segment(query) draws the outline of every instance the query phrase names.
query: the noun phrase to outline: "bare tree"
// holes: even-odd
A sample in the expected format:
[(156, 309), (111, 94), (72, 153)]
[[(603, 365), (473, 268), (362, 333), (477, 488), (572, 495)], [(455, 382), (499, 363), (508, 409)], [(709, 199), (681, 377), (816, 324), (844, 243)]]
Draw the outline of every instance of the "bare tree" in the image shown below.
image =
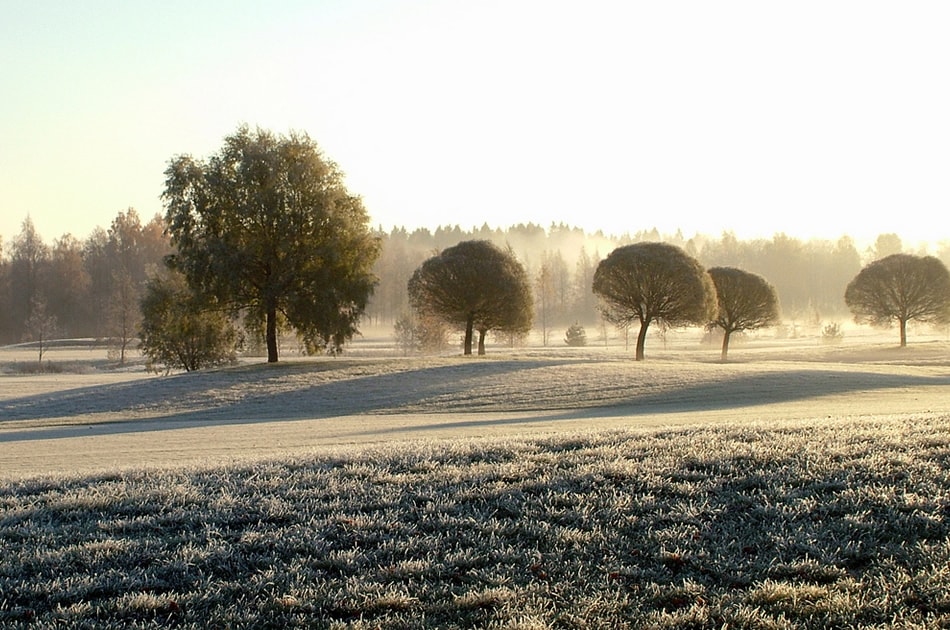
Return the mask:
[(129, 347), (137, 337), (141, 318), (140, 302), (143, 290), (135, 283), (130, 274), (121, 269), (117, 269), (113, 271), (112, 298), (106, 311), (107, 330), (109, 337), (109, 344), (108, 355), (110, 359), (118, 361), (120, 365), (124, 365)]
[(36, 342), (38, 346), (38, 362), (42, 364), (44, 354), (50, 340), (56, 337), (58, 329), (57, 318), (47, 312), (47, 304), (44, 298), (37, 296), (31, 302), (31, 312), (25, 323), (28, 341)]
[(721, 328), (724, 332), (720, 359), (726, 361), (731, 334), (737, 332), (756, 329), (776, 324), (779, 319), (779, 303), (777, 294), (773, 286), (761, 276), (737, 268), (727, 267), (714, 267), (708, 272), (716, 288), (718, 307), (718, 314), (709, 324), (710, 328)]
[(876, 326), (886, 326), (895, 321), (900, 325), (900, 346), (905, 347), (907, 343), (906, 325), (911, 319), (919, 322), (940, 323), (950, 320), (950, 273), (940, 260), (931, 256), (919, 256), (908, 254), (894, 254), (867, 264), (846, 288), (845, 301), (858, 323), (866, 322)]
[(698, 261), (676, 246), (655, 242), (642, 242), (616, 248), (598, 266), (594, 275), (593, 290), (603, 301), (603, 311), (606, 318), (617, 326), (624, 327), (637, 320), (640, 324), (636, 349), (636, 360), (643, 360), (646, 335), (651, 321), (672, 326), (693, 324), (703, 325), (714, 319), (716, 312), (716, 292), (711, 278)]

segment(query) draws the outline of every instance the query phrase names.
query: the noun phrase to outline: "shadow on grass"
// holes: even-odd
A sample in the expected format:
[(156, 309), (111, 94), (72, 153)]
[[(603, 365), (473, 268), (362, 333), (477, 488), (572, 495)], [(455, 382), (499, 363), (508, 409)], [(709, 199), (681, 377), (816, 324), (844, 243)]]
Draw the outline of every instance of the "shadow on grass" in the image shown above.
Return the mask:
[[(0, 442), (130, 433), (293, 420), (307, 420), (361, 415), (426, 414), (459, 415), (458, 421), (419, 424), (390, 430), (399, 432), (537, 422), (600, 417), (649, 415), (730, 409), (814, 399), (825, 396), (878, 391), (950, 386), (950, 375), (930, 376), (827, 369), (805, 369), (747, 374), (735, 373), (700, 382), (687, 382), (671, 390), (666, 383), (658, 389), (640, 386), (648, 370), (631, 368), (620, 381), (600, 389), (598, 369), (584, 370), (575, 381), (551, 383), (552, 375), (543, 368), (568, 368), (580, 364), (596, 368), (598, 363), (587, 360), (488, 360), (448, 360), (438, 365), (420, 366), (411, 362), (370, 363), (344, 360), (252, 366), (142, 380), (0, 401), (0, 419), (25, 421), (63, 418), (59, 426), (31, 427), (0, 432)], [(127, 413), (128, 419), (96, 421), (96, 414), (112, 415)], [(482, 393), (487, 381), (493, 383), (491, 392)], [(505, 418), (485, 418), (493, 413), (505, 414)], [(389, 366), (383, 374), (380, 366)]]

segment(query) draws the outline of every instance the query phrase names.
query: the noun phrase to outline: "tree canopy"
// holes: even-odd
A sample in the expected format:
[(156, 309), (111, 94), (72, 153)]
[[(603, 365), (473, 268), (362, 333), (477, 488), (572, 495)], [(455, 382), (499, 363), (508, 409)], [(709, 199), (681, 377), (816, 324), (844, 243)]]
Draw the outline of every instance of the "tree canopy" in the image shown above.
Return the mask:
[(616, 248), (599, 264), (594, 274), (593, 289), (603, 302), (603, 314), (607, 320), (621, 327), (626, 327), (636, 321), (640, 323), (636, 349), (636, 360), (643, 360), (646, 335), (650, 322), (659, 322), (670, 326), (691, 325), (704, 325), (713, 319), (716, 313), (716, 292), (710, 276), (698, 261), (677, 246), (656, 242), (642, 242)]
[(501, 330), (514, 333), (527, 332), (532, 326), (532, 295), (526, 272), (511, 251), (506, 251), (486, 240), (472, 240), (461, 242), (424, 261), (409, 280), (408, 289), (412, 306), (420, 312), (432, 314), (449, 324), (458, 326), (465, 330), (464, 355), (471, 355), (475, 329), (479, 331), (478, 354), (485, 354), (485, 334), (491, 330)]
[(368, 215), (360, 198), (349, 193), (338, 165), (326, 159), (317, 144), (304, 134), (277, 135), (243, 126), (225, 140), (221, 150), (204, 161), (186, 155), (174, 158), (167, 167), (164, 199), (169, 233), (177, 252), (170, 261), (199, 293), (211, 295), (233, 309), (249, 309), (250, 320), (263, 321), (269, 362), (278, 361), (277, 331), (279, 314), (295, 329), (309, 348), (338, 348), (357, 331), (357, 325), (376, 282), (371, 270), (379, 254), (379, 241), (368, 228)]
[(718, 308), (717, 316), (710, 322), (710, 327), (717, 327), (723, 330), (723, 340), (721, 354), (722, 361), (726, 361), (731, 335), (736, 332), (756, 329), (776, 324), (779, 320), (779, 300), (775, 289), (766, 279), (756, 274), (733, 267), (713, 267), (708, 272), (716, 288)]
[(867, 323), (877, 326), (887, 326), (896, 321), (900, 325), (900, 347), (906, 346), (907, 340), (906, 326), (909, 321), (937, 323), (950, 320), (950, 273), (945, 265), (935, 257), (899, 253), (890, 255), (870, 263), (862, 269), (847, 286), (844, 299), (858, 323)]

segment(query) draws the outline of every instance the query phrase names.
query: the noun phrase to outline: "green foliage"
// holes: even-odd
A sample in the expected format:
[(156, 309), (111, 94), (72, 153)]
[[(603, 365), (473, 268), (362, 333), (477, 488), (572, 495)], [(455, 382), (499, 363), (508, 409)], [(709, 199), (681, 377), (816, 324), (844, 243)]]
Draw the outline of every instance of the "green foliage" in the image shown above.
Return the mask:
[(582, 347), (587, 345), (587, 339), (585, 329), (578, 323), (576, 322), (567, 329), (565, 336), (565, 342), (568, 346), (577, 347)]
[(194, 293), (181, 274), (170, 272), (155, 277), (148, 282), (142, 302), (141, 349), (147, 360), (148, 370), (182, 369), (189, 371), (235, 362), (238, 343), (238, 334), (233, 324), (226, 314), (215, 307), (213, 298), (202, 298)]
[(848, 285), (845, 294), (845, 301), (858, 323), (869, 323), (876, 326), (886, 326), (896, 321), (900, 328), (900, 346), (906, 346), (906, 324), (912, 320), (924, 323), (943, 323), (950, 320), (950, 273), (940, 260), (931, 256), (917, 256), (909, 254), (893, 254), (867, 264)]
[(358, 331), (357, 326), (376, 281), (370, 270), (379, 254), (379, 243), (368, 228), (368, 215), (360, 198), (348, 193), (338, 166), (325, 158), (319, 148), (305, 133), (279, 137), (261, 129), (252, 132), (245, 126), (226, 139), (221, 150), (204, 162), (185, 155), (173, 160), (166, 171), (166, 186), (163, 195), (172, 243), (179, 249), (171, 262), (200, 293), (214, 296), (230, 309), (247, 309), (264, 322), (269, 363), (278, 361), (277, 334), (278, 313), (282, 313), (311, 351), (328, 347), (336, 352)]
[(636, 351), (636, 360), (644, 359), (644, 347), (648, 326), (655, 322), (671, 327), (683, 325), (705, 325), (716, 316), (716, 291), (710, 276), (698, 261), (678, 247), (666, 243), (642, 242), (616, 248), (598, 266), (594, 275), (593, 290), (602, 299), (604, 318), (624, 329), (634, 322), (640, 322)]
[(485, 334), (491, 330), (515, 333), (530, 331), (532, 319), (532, 300), (530, 284), (524, 269), (510, 250), (506, 251), (488, 241), (462, 241), (425, 261), (413, 274), (408, 284), (410, 303), (420, 313), (433, 316), (465, 330), (464, 354), (471, 355), (474, 330), (480, 333), (478, 351), (480, 355), (485, 353), (484, 342)]

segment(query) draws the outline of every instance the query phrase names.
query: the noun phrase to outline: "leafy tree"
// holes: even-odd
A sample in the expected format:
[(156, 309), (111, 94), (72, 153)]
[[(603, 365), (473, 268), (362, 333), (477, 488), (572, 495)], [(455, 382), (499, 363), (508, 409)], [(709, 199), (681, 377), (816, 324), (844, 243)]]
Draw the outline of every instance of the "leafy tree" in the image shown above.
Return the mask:
[(104, 315), (109, 308), (112, 300), (113, 278), (112, 260), (110, 254), (109, 235), (103, 227), (97, 227), (90, 234), (83, 243), (83, 269), (89, 280), (88, 287), (84, 301), (85, 305), (84, 312), (89, 314), (84, 327), (88, 334), (97, 338), (108, 337), (108, 325), (107, 319)]
[(111, 277), (106, 305), (102, 313), (105, 317), (105, 331), (109, 339), (109, 356), (121, 364), (125, 363), (127, 351), (135, 338), (141, 319), (140, 304), (148, 274), (160, 268), (164, 258), (170, 251), (168, 240), (163, 233), (164, 222), (158, 214), (144, 227), (134, 207), (119, 213), (112, 222), (107, 234), (106, 248), (107, 262)]
[(411, 304), (419, 313), (435, 315), (450, 325), (458, 325), (465, 330), (464, 355), (471, 355), (475, 329), (479, 331), (478, 355), (485, 354), (485, 336), (490, 329), (508, 332), (525, 332), (531, 329), (532, 304), (531, 289), (525, 270), (510, 250), (505, 251), (488, 241), (472, 240), (462, 242), (423, 262), (409, 280), (408, 289)]
[(643, 360), (646, 335), (651, 321), (670, 326), (707, 324), (716, 315), (716, 291), (709, 275), (699, 262), (677, 246), (655, 242), (642, 242), (615, 248), (598, 266), (594, 275), (593, 290), (603, 301), (602, 307), (605, 318), (613, 324), (625, 328), (635, 321), (640, 323), (636, 349), (636, 360)]
[(75, 336), (81, 329), (84, 320), (88, 320), (89, 314), (85, 312), (85, 297), (88, 292), (90, 281), (83, 263), (82, 243), (70, 234), (66, 234), (55, 240), (50, 253), (49, 266), (44, 291), (50, 313), (56, 317), (63, 327), (62, 333), (67, 336)]
[(886, 233), (878, 235), (873, 246), (869, 251), (872, 260), (878, 260), (894, 254), (903, 253), (903, 244), (901, 239), (896, 233)]
[(173, 159), (166, 171), (165, 201), (168, 229), (177, 252), (171, 262), (200, 293), (212, 295), (233, 309), (245, 308), (264, 323), (268, 362), (278, 361), (277, 329), (279, 312), (295, 328), (310, 350), (328, 346), (337, 351), (355, 332), (375, 283), (371, 270), (379, 254), (379, 241), (368, 228), (368, 216), (361, 199), (347, 192), (339, 167), (325, 157), (316, 144), (305, 134), (278, 136), (260, 129), (252, 132), (244, 125), (226, 139), (220, 151), (203, 162), (186, 155)]
[(908, 321), (938, 323), (950, 320), (950, 273), (942, 262), (934, 257), (899, 253), (890, 255), (870, 263), (862, 269), (848, 285), (845, 294), (845, 301), (854, 316), (856, 322), (885, 327), (894, 321), (898, 322), (900, 329), (900, 347), (906, 347), (906, 326)]
[(45, 308), (45, 299), (42, 286), (49, 262), (49, 249), (37, 231), (31, 219), (27, 217), (22, 223), (21, 232), (13, 239), (9, 263), (9, 297), (6, 301), (6, 308), (10, 309), (11, 319), (18, 327), (15, 335), (20, 336), (24, 333), (23, 325), (34, 312), (34, 307), (38, 300), (42, 300)]
[(724, 334), (722, 344), (721, 357), (724, 362), (727, 358), (730, 337), (733, 333), (756, 329), (776, 324), (779, 320), (779, 304), (777, 294), (773, 286), (761, 276), (734, 267), (714, 267), (708, 271), (716, 290), (719, 314), (709, 324), (710, 328), (721, 328)]
[(216, 309), (213, 298), (198, 296), (191, 289), (182, 275), (173, 271), (155, 275), (147, 284), (142, 301), (141, 349), (147, 360), (147, 367), (151, 370), (160, 365), (167, 369), (182, 369), (189, 371), (235, 362), (238, 339), (237, 331), (228, 316), (220, 309)]

